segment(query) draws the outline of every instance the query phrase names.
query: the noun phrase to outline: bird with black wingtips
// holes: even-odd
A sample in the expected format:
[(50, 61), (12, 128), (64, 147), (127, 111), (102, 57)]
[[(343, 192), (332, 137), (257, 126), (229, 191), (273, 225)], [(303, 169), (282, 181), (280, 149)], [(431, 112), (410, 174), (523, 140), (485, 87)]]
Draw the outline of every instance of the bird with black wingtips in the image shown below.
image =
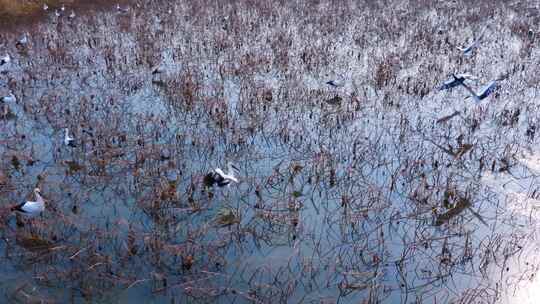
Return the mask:
[(330, 80), (325, 83), (331, 86), (336, 88), (341, 87), (345, 86), (344, 85), (344, 83), (340, 81), (336, 80)]
[(465, 98), (472, 97), (478, 102), (486, 98), (494, 92), (495, 92), (498, 87), (498, 82), (505, 79), (505, 78), (506, 77), (503, 76), (491, 81), (481, 89), (478, 93), (474, 92), (471, 88), (464, 83), (460, 84), (463, 86), (468, 90), (471, 95)]
[(446, 81), (441, 85), (437, 88), (440, 90), (448, 90), (458, 86), (462, 84), (467, 80), (477, 80), (477, 77), (474, 76), (469, 74), (452, 74), (453, 78)]
[(15, 95), (11, 92), (9, 94), (0, 98), (0, 101), (4, 102), (8, 102), (13, 103), (17, 101), (17, 99)]
[(472, 50), (478, 46), (481, 39), (482, 39), (486, 29), (487, 29), (487, 25), (478, 36), (473, 39), (473, 42), (472, 42), (468, 45), (464, 47), (457, 47), (458, 50), (462, 51), (464, 55), (468, 55)]
[(11, 211), (18, 212), (27, 216), (32, 217), (36, 216), (42, 213), (45, 209), (45, 201), (41, 195), (41, 192), (39, 188), (34, 188), (35, 201), (27, 201), (12, 207), (11, 206)]
[(235, 172), (239, 172), (239, 169), (233, 164), (230, 161), (228, 164), (228, 172), (224, 173), (219, 167), (209, 173), (205, 176), (204, 181), (207, 186), (212, 186), (216, 184), (220, 187), (229, 186), (231, 182), (239, 183), (239, 181), (235, 176)]

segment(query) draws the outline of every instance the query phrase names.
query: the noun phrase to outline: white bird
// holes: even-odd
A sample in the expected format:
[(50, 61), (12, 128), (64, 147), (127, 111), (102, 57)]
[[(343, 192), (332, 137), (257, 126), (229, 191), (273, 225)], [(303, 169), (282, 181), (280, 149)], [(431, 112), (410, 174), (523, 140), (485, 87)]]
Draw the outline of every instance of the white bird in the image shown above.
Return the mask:
[(45, 202), (43, 198), (40, 194), (40, 189), (35, 187), (34, 192), (36, 199), (36, 201), (27, 201), (18, 205), (12, 207), (10, 211), (17, 211), (23, 214), (27, 215), (31, 217), (38, 215), (45, 210)]
[(329, 85), (337, 88), (338, 87), (343, 87), (344, 85), (345, 84), (341, 81), (337, 80), (331, 80), (325, 83)]
[(62, 5), (60, 9), (62, 10), (60, 11), (65, 11), (65, 5)]
[(45, 2), (43, 5), (43, 10), (46, 10), (44, 11), (48, 10), (49, 7), (48, 6)]
[(27, 44), (28, 42), (28, 38), (26, 34), (22, 36), (21, 39), (20, 38), (17, 42), (17, 45), (21, 45), (22, 46)]
[(11, 102), (13, 103), (17, 101), (16, 96), (11, 92), (10, 91), (9, 95), (1, 97), (0, 100), (0, 101), (5, 102)]
[(60, 17), (61, 15), (59, 11), (57, 10), (55, 10), (55, 13), (56, 17)]
[(71, 13), (68, 17), (72, 19), (75, 18), (76, 15), (74, 11), (73, 12), (73, 9)]
[(462, 51), (464, 55), (467, 55), (469, 53), (478, 45), (479, 41), (480, 40), (474, 40), (471, 44), (465, 47), (458, 47), (458, 50)]
[(6, 56), (0, 57), (0, 66), (1, 66), (10, 62), (11, 60), (11, 58), (9, 54), (4, 55)]
[(335, 74), (332, 76), (334, 76), (333, 78), (326, 82), (326, 84), (335, 88), (337, 88), (344, 87), (347, 78), (343, 75), (345, 74)]
[(498, 78), (490, 82), (485, 86), (477, 93), (474, 92), (470, 87), (463, 83), (460, 85), (463, 85), (470, 93), (473, 98), (478, 102), (486, 98), (487, 97), (497, 89), (497, 82), (504, 79), (505, 78)]
[(159, 74), (160, 74), (166, 71), (165, 67), (161, 64), (157, 65), (152, 68), (152, 75)]
[(69, 129), (67, 128), (65, 128), (64, 144), (71, 147), (76, 147), (75, 140), (74, 138), (69, 135)]
[(446, 81), (440, 86), (439, 85), (439, 90), (446, 90), (451, 89), (462, 84), (467, 80), (477, 80), (478, 78), (470, 74), (452, 74), (453, 78)]
[(458, 50), (462, 51), (464, 55), (466, 55), (470, 53), (479, 43), (482, 38), (487, 27), (487, 25), (482, 31), (478, 37), (474, 38), (473, 42), (467, 46), (465, 47), (458, 47), (457, 46)]
[(216, 168), (213, 172), (209, 173), (205, 178), (207, 186), (212, 186), (212, 185), (217, 183), (219, 187), (229, 186), (231, 182), (239, 183), (238, 179), (234, 176), (235, 172), (239, 172), (238, 168), (231, 163), (229, 161), (228, 166), (228, 173), (224, 173), (220, 168)]

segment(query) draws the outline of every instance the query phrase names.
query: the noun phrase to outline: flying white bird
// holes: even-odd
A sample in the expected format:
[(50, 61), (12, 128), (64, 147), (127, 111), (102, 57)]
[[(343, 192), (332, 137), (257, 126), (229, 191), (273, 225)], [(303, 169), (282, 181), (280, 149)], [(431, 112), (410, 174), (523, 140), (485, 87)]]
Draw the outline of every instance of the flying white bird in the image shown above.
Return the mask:
[(75, 140), (74, 138), (69, 135), (69, 129), (67, 128), (65, 128), (64, 144), (71, 147), (76, 147)]
[(35, 187), (34, 192), (36, 199), (36, 201), (27, 201), (15, 206), (11, 207), (11, 211), (17, 211), (23, 214), (27, 215), (31, 217), (38, 215), (45, 210), (45, 202), (43, 198), (40, 194), (40, 189)]
[(497, 82), (504, 79), (500, 77), (490, 82), (485, 86), (477, 93), (474, 92), (470, 87), (463, 83), (460, 85), (463, 85), (470, 93), (473, 98), (478, 102), (486, 98), (487, 97), (496, 90), (498, 86)]
[(470, 53), (478, 44), (479, 42), (479, 40), (474, 40), (472, 43), (465, 47), (458, 47), (457, 46), (458, 50), (462, 51), (464, 55), (466, 55)]
[(16, 96), (11, 92), (6, 96), (4, 96), (0, 98), (0, 101), (5, 102), (11, 102), (13, 103), (17, 101)]
[(152, 75), (160, 74), (166, 71), (165, 67), (162, 65), (160, 64), (155, 66), (152, 69)]
[(487, 25), (482, 31), (479, 36), (475, 37), (472, 43), (467, 46), (463, 47), (458, 47), (457, 46), (458, 50), (462, 51), (464, 55), (466, 55), (470, 53), (474, 48), (478, 46), (479, 43), (482, 38), (487, 27)]
[(341, 87), (345, 86), (343, 85), (345, 84), (341, 81), (337, 80), (331, 80), (325, 83), (331, 86), (336, 88)]
[(235, 175), (235, 171), (238, 172), (238, 168), (229, 162), (228, 165), (228, 172), (224, 173), (221, 168), (217, 168), (212, 172), (206, 175), (205, 179), (205, 183), (209, 186), (216, 184), (220, 187), (228, 186), (232, 182), (239, 183), (238, 179), (233, 175)]
[(446, 90), (451, 89), (462, 84), (467, 80), (477, 80), (478, 78), (472, 75), (468, 74), (452, 74), (453, 78), (446, 81), (441, 85), (439, 86), (439, 90)]
[(0, 66), (1, 66), (10, 62), (11, 60), (11, 58), (9, 54), (4, 55), (6, 56), (0, 57)]

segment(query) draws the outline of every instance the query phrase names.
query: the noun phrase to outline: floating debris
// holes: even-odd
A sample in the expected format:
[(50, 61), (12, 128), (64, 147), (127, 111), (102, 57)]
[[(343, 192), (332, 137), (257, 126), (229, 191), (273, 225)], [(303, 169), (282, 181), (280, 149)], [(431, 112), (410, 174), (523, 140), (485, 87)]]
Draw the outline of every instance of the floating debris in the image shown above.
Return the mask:
[(66, 160), (65, 159), (64, 164), (68, 166), (68, 173), (71, 175), (77, 172), (85, 169), (85, 166), (81, 165), (75, 161), (70, 160)]
[(219, 210), (216, 217), (216, 222), (221, 226), (229, 226), (236, 223), (240, 223), (240, 219), (239, 218), (236, 214), (234, 210), (230, 208), (224, 207)]
[(37, 252), (48, 251), (54, 248), (55, 247), (53, 243), (47, 240), (41, 238), (37, 236), (20, 236), (16, 238), (16, 244), (24, 248), (29, 251), (33, 252)]
[(453, 218), (458, 215), (466, 209), (468, 208), (475, 217), (481, 221), (481, 223), (488, 227), (490, 227), (481, 216), (471, 208), (471, 203), (469, 199), (462, 197), (458, 197), (456, 205), (452, 208), (443, 214), (438, 216), (437, 217), (434, 224), (436, 226), (440, 226), (449, 221)]

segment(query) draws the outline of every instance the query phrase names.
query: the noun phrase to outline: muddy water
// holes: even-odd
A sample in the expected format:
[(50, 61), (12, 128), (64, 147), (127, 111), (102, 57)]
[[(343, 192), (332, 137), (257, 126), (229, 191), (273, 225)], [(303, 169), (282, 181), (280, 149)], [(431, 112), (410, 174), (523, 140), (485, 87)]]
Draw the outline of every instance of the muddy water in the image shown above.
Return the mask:
[[(431, 89), (450, 69), (483, 68), (484, 73), (495, 74), (497, 67), (485, 68), (492, 57), (502, 58), (499, 66), (514, 66), (522, 51), (512, 53), (489, 44), (469, 62), (446, 50), (445, 40), (458, 38), (462, 32), (447, 31), (447, 36), (410, 44), (414, 31), (397, 36), (369, 18), (372, 14), (395, 22), (404, 16), (374, 8), (353, 23), (325, 18), (329, 10), (338, 15), (364, 11), (350, 3), (339, 9), (326, 2), (311, 6), (287, 4), (284, 9), (264, 5), (168, 2), (162, 1), (87, 12), (76, 10), (76, 18), (49, 13), (29, 31), (23, 28), (4, 34), (0, 54), (11, 53), (12, 62), (0, 68), (0, 96), (13, 92), (18, 101), (2, 103), (1, 171), (2, 237), (2, 283), (6, 299), (19, 301), (176, 302), (315, 302), (418, 303), (465, 302), (481, 298), (490, 303), (508, 297), (526, 279), (515, 279), (522, 267), (534, 268), (535, 259), (527, 245), (535, 233), (534, 200), (511, 199), (516, 196), (535, 197), (534, 163), (517, 161), (524, 152), (535, 149), (536, 141), (526, 130), (538, 119), (535, 102), (514, 99), (514, 90), (532, 96), (533, 90), (523, 84), (529, 70), (514, 73), (501, 92), (488, 103), (472, 104), (461, 91), (439, 92)], [(7, 212), (12, 203), (31, 198), (32, 188), (40, 187), (47, 201), (47, 211), (33, 221)], [(204, 176), (215, 167), (225, 168), (228, 160), (238, 165), (240, 183), (221, 188), (205, 186)], [(423, 32), (438, 32), (431, 10), (420, 15), (408, 14)], [(509, 32), (504, 9), (495, 14), (492, 35)], [(439, 15), (456, 24), (471, 17), (456, 14), (452, 7), (440, 7)], [(426, 67), (438, 55), (451, 67), (430, 72)], [(63, 130), (67, 127), (79, 143), (74, 149), (63, 144)], [(338, 74), (346, 84), (334, 89), (324, 83)], [(458, 109), (461, 114), (448, 122), (435, 122)], [(17, 46), (16, 42), (26, 31), (29, 43)], [(520, 36), (512, 35), (508, 43), (515, 45)], [(519, 186), (506, 188), (510, 180)], [(418, 76), (423, 69), (430, 77)], [(532, 259), (520, 259), (522, 252)]]

